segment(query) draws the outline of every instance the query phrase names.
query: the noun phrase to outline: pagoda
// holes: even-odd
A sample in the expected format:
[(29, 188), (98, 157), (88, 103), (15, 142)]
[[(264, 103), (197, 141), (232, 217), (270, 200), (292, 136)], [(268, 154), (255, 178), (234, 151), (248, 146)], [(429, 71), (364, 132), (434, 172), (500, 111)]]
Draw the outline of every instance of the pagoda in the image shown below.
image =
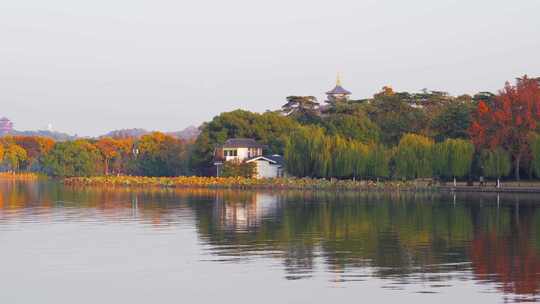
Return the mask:
[(336, 82), (336, 86), (331, 90), (327, 92), (326, 91), (327, 98), (327, 102), (331, 104), (335, 104), (343, 102), (347, 102), (349, 99), (349, 95), (351, 95), (351, 92), (343, 88), (341, 84), (341, 80), (339, 75), (338, 74)]
[(0, 134), (5, 134), (9, 133), (13, 131), (13, 124), (8, 118), (4, 117), (2, 118), (0, 118)]

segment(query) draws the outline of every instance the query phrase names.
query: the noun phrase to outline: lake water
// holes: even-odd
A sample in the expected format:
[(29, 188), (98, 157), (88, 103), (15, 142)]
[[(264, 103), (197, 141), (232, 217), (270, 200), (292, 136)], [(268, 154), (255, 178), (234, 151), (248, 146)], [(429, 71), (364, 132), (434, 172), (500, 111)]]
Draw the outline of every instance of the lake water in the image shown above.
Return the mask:
[(533, 195), (505, 195), (401, 193), (255, 192), (250, 191), (87, 189), (65, 187), (54, 183), (10, 182), (0, 181), (0, 303), (360, 303), (494, 303), (533, 302), (540, 299), (540, 199)]

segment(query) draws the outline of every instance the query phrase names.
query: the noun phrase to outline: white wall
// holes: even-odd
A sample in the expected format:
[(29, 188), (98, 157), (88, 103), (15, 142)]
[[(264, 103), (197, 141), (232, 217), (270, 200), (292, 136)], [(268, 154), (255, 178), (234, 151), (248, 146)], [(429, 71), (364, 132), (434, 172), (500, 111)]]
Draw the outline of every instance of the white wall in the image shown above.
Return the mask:
[(271, 163), (265, 160), (257, 160), (256, 162), (255, 160), (257, 167), (257, 178), (274, 178), (278, 176), (278, 170), (279, 166)]
[(237, 148), (237, 156), (226, 156), (225, 159), (227, 161), (237, 160), (242, 161), (248, 159), (248, 148)]

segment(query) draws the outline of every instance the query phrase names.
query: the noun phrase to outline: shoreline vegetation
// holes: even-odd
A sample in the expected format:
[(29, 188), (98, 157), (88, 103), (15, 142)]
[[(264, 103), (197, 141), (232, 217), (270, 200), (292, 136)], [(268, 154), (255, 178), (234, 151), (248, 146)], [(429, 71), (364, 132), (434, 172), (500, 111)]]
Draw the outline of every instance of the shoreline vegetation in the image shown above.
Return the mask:
[[(196, 189), (247, 190), (272, 190), (327, 191), (343, 191), (352, 192), (375, 191), (401, 191), (424, 192), (485, 192), (508, 193), (540, 193), (540, 181), (515, 182), (511, 181), (505, 182), (503, 187), (497, 188), (496, 182), (487, 183), (483, 186), (476, 185), (469, 185), (463, 182), (458, 182), (455, 187), (452, 183), (437, 183), (431, 179), (408, 180), (404, 181), (388, 180), (377, 181), (371, 180), (351, 180), (304, 178), (291, 177), (262, 179), (239, 177), (205, 177), (195, 176), (161, 177), (129, 176), (118, 175), (112, 176), (76, 177), (57, 179), (62, 185), (76, 187), (94, 187), (134, 189), (139, 188), (166, 189)], [(0, 172), (0, 181), (36, 181), (50, 179), (46, 176), (34, 173)]]
[(436, 189), (425, 182), (399, 181), (388, 181), (380, 182), (365, 180), (360, 181), (331, 179), (297, 178), (293, 177), (283, 178), (260, 179), (240, 177), (201, 177), (197, 176), (163, 177), (123, 176), (100, 176), (98, 177), (77, 177), (67, 178), (63, 180), (64, 185), (73, 186), (100, 186), (123, 187), (150, 187), (173, 188), (199, 188), (222, 189), (243, 189), (298, 190), (344, 190), (353, 191), (376, 190), (423, 190)]
[(483, 186), (469, 186), (464, 183), (459, 183), (455, 186), (450, 183), (438, 184), (429, 179), (400, 181), (345, 180), (332, 179), (300, 178), (290, 177), (282, 178), (259, 179), (239, 177), (201, 177), (197, 176), (163, 177), (121, 176), (100, 176), (96, 177), (75, 177), (63, 179), (63, 184), (69, 186), (78, 186), (82, 187), (91, 186), (140, 188), (144, 187), (161, 188), (225, 189), (248, 190), (274, 190), (353, 191), (413, 191), (478, 192), (540, 193), (540, 182), (527, 182), (523, 183), (511, 182), (505, 183), (505, 187), (497, 188), (495, 183)]

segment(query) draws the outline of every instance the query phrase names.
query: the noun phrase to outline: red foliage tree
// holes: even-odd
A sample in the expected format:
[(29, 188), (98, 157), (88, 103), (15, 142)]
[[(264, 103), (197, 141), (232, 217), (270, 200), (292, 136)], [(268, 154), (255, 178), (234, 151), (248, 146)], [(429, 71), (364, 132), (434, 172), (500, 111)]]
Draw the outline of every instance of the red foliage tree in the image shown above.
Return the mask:
[(526, 76), (517, 80), (516, 85), (512, 85), (507, 82), (504, 89), (496, 96), (495, 101), (490, 107), (483, 101), (479, 102), (476, 114), (469, 130), (472, 140), (478, 149), (493, 149), (497, 147), (502, 147), (511, 153), (514, 163), (515, 176), (518, 181), (521, 161), (530, 154), (529, 141), (530, 134), (536, 130), (540, 120), (540, 84), (538, 80), (529, 78)]

